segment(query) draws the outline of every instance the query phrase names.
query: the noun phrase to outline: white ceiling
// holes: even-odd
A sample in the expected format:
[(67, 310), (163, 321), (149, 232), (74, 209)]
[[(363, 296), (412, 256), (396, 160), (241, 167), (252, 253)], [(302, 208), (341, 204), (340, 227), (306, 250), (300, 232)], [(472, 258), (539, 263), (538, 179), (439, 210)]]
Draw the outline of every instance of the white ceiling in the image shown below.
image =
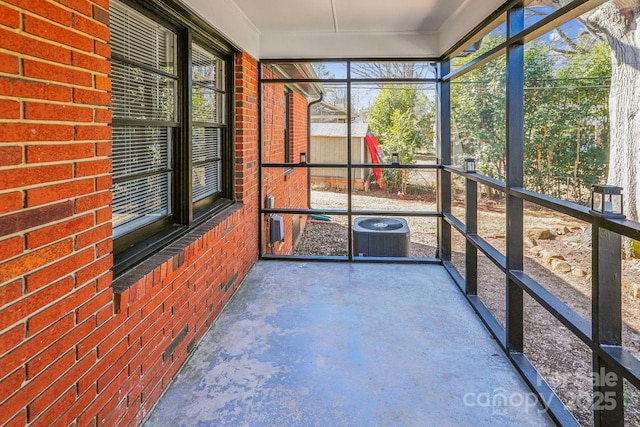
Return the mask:
[(272, 58), (369, 57), (432, 57), (439, 56), (502, 4), (505, 0), (183, 0), (192, 9), (220, 31), (239, 47), (260, 59)]

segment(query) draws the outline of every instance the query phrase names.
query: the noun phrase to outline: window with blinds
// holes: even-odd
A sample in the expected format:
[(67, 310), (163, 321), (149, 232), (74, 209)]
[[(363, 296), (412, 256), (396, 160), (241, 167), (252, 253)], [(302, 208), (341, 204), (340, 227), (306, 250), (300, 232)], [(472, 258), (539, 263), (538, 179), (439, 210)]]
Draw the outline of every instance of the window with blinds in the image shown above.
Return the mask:
[(176, 66), (176, 34), (153, 20), (116, 0), (112, 0), (110, 10), (111, 43), (112, 55), (113, 165), (113, 235), (117, 237), (172, 215), (172, 203), (171, 199), (173, 175), (172, 158), (173, 137), (178, 127), (177, 99), (178, 81)]
[(212, 196), (218, 195), (222, 190), (222, 173), (223, 141), (227, 132), (226, 123), (225, 62), (198, 44), (192, 43), (191, 73), (192, 81), (192, 126), (191, 133), (192, 155), (192, 201), (196, 202)]

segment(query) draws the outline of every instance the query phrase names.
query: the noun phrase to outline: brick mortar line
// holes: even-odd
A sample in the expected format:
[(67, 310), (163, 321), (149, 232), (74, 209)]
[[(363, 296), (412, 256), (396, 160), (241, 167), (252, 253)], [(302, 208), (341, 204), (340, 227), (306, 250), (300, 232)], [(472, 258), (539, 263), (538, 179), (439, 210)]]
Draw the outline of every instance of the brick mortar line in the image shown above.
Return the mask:
[[(28, 82), (47, 84), (51, 84), (51, 85), (74, 89), (74, 88), (92, 90), (107, 93), (112, 93), (109, 91), (103, 90), (95, 88), (95, 80), (92, 84), (92, 86), (85, 86), (69, 84), (69, 83), (51, 80), (38, 79), (31, 77), (23, 76), (22, 61), (19, 61), (20, 74), (14, 74), (0, 71), (0, 77), (16, 80), (20, 80)], [(92, 75), (92, 77), (98, 75), (110, 78), (110, 74), (104, 74), (85, 69), (80, 68), (69, 65), (51, 62), (49, 64), (64, 66), (68, 69), (78, 71), (78, 70), (86, 72)], [(15, 56), (16, 53), (12, 51), (7, 51)], [(46, 61), (39, 58), (36, 59), (40, 61)], [(32, 98), (36, 100), (40, 98)], [(1, 48), (0, 52), (2, 52)]]
[[(86, 15), (81, 12), (71, 8), (65, 4), (54, 2), (47, 1), (47, 3), (54, 5), (60, 8), (73, 14), (77, 14), (86, 18), (93, 19), (93, 15)], [(14, 10), (20, 13), (27, 13), (30, 15), (42, 18), (47, 18), (43, 16), (38, 15), (33, 12), (21, 8), (13, 4), (0, 0), (0, 4), (6, 7)], [(88, 0), (90, 4), (104, 10), (108, 10), (90, 0)], [(101, 22), (99, 21), (96, 20), (96, 22)], [(54, 20), (50, 22), (55, 22)], [(93, 14), (93, 7), (92, 12)]]

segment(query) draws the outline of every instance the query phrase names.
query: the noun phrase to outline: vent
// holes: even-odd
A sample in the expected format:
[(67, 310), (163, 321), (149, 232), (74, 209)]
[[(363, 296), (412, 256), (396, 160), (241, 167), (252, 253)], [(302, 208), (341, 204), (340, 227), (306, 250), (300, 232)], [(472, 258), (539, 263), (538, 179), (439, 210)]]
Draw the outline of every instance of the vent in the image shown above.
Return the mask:
[(389, 218), (379, 217), (375, 218), (359, 217), (354, 220), (353, 233), (354, 256), (383, 257), (409, 257), (410, 245), (410, 231), (406, 220), (402, 218)]

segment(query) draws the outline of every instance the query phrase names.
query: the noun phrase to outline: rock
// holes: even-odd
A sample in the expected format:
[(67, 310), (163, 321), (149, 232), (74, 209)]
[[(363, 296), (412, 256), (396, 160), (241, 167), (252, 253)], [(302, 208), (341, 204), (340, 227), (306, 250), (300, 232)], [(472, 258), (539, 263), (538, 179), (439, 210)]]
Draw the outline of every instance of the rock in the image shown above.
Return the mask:
[(549, 240), (554, 238), (554, 236), (552, 232), (548, 229), (541, 229), (543, 230), (537, 229), (539, 230), (532, 230), (532, 233), (529, 235), (532, 237), (536, 240)]
[(565, 259), (564, 257), (550, 250), (545, 249), (538, 254), (544, 258), (550, 265), (551, 261), (556, 259), (559, 260), (564, 261)]
[(572, 231), (569, 227), (565, 226), (563, 230), (565, 234), (570, 234)]
[(564, 229), (559, 229), (561, 228), (557, 229), (556, 228), (555, 233), (558, 235), (563, 235), (565, 234)]
[(530, 249), (537, 246), (537, 243), (534, 238), (530, 237), (526, 236), (528, 237), (524, 237), (523, 241), (524, 245), (525, 248), (529, 248)]
[(551, 264), (553, 270), (562, 273), (568, 273), (572, 271), (572, 268), (570, 264), (565, 261), (558, 259), (552, 259)]
[(530, 247), (529, 252), (535, 255), (540, 255), (540, 253), (544, 251), (544, 248), (540, 246), (535, 246), (531, 248)]
[(636, 283), (632, 283), (631, 288), (631, 292), (633, 297), (636, 298), (640, 298), (640, 284)]
[(587, 276), (587, 274), (583, 269), (577, 268), (573, 268), (571, 271), (572, 275), (576, 277), (582, 277), (580, 278)]

